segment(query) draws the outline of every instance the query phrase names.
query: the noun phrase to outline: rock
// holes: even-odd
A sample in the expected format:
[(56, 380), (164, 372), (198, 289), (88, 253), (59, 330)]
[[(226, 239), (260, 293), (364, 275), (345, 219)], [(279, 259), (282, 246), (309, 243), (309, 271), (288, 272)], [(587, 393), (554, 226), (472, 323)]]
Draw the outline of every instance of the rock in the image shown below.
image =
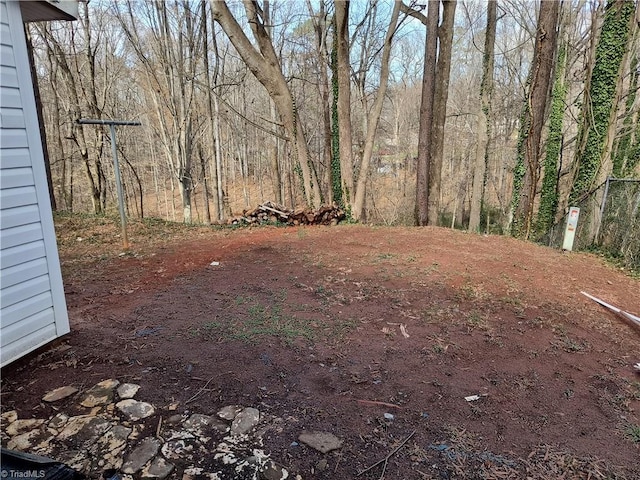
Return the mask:
[(184, 423), (184, 428), (189, 431), (201, 437), (207, 430), (214, 429), (221, 433), (225, 433), (229, 431), (229, 427), (223, 422), (212, 416), (197, 414), (192, 414)]
[(34, 447), (44, 440), (43, 436), (47, 436), (37, 429), (14, 436), (7, 444), (7, 448), (11, 450), (16, 450), (26, 452), (28, 452), (34, 449)]
[(63, 441), (71, 437), (76, 435), (81, 429), (95, 417), (88, 415), (78, 416), (70, 417), (67, 422), (63, 430), (58, 435), (56, 438), (59, 441)]
[(117, 392), (120, 399), (130, 399), (134, 397), (140, 389), (140, 385), (134, 384), (126, 383), (121, 385), (117, 388)]
[(166, 421), (166, 425), (177, 425), (183, 422), (185, 417), (182, 415), (178, 414), (170, 416)]
[(150, 465), (143, 470), (141, 478), (144, 479), (152, 479), (163, 480), (173, 471), (174, 465), (167, 462), (163, 457), (157, 457), (152, 461)]
[(110, 429), (101, 437), (98, 440), (92, 449), (92, 456), (99, 459), (98, 464), (100, 470), (117, 469), (121, 468), (123, 463), (122, 457), (122, 453), (125, 449), (127, 445), (127, 440), (133, 429), (119, 425), (115, 425)]
[(45, 420), (39, 419), (19, 419), (21, 420), (16, 420), (7, 427), (6, 433), (11, 436), (16, 436), (37, 428), (45, 422)]
[(155, 413), (155, 409), (151, 404), (131, 399), (126, 399), (117, 403), (116, 406), (121, 412), (127, 416), (129, 421), (136, 421), (150, 416)]
[(233, 405), (223, 407), (223, 408), (217, 412), (218, 417), (224, 420), (233, 421), (238, 414), (243, 410), (243, 406)]
[(15, 410), (11, 410), (11, 411), (6, 412), (0, 416), (0, 417), (2, 424), (6, 425), (12, 423), (18, 419), (18, 416), (16, 411)]
[(241, 435), (246, 433), (249, 431), (259, 423), (260, 413), (257, 409), (250, 407), (243, 410), (237, 415), (233, 421), (231, 428), (231, 435)]
[(288, 471), (278, 465), (272, 460), (268, 460), (263, 468), (260, 473), (260, 478), (263, 480), (283, 480), (289, 477)]
[(147, 462), (156, 456), (160, 447), (160, 441), (152, 437), (147, 437), (128, 455), (127, 459), (122, 468), (122, 472), (128, 474), (133, 474), (142, 469)]
[(46, 402), (55, 402), (68, 397), (78, 392), (77, 388), (70, 386), (64, 386), (55, 389), (45, 394), (42, 400)]
[(91, 408), (108, 404), (113, 400), (113, 390), (119, 385), (119, 381), (113, 379), (109, 379), (98, 383), (86, 392), (84, 398), (80, 404), (85, 407)]
[(58, 413), (49, 421), (48, 426), (49, 427), (59, 432), (66, 424), (68, 422), (69, 418), (66, 414), (62, 413)]
[(333, 450), (335, 450), (341, 447), (343, 442), (339, 438), (332, 434), (327, 432), (303, 432), (298, 438), (299, 441), (322, 453), (327, 453)]
[(327, 460), (323, 458), (318, 462), (315, 469), (321, 472), (327, 469), (328, 464)]
[(114, 425), (102, 418), (94, 417), (87, 422), (74, 437), (73, 440), (75, 444), (82, 444), (86, 449), (92, 445), (110, 429)]

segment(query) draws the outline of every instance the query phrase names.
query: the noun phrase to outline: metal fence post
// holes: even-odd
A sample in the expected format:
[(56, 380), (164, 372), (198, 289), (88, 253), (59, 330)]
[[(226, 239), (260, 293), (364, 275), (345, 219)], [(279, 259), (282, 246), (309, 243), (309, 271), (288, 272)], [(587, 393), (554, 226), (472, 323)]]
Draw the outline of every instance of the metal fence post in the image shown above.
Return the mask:
[(140, 126), (141, 122), (111, 120), (93, 119), (78, 119), (77, 124), (109, 125), (110, 129), (111, 142), (116, 186), (121, 223), (123, 244), (123, 248), (125, 251), (129, 249), (128, 235), (127, 230), (127, 221), (125, 207), (125, 202), (122, 185), (121, 176), (118, 159), (115, 127), (116, 125), (135, 126)]
[(605, 184), (605, 187), (603, 196), (603, 200), (600, 208), (598, 221), (594, 238), (594, 243), (597, 244), (599, 243), (599, 239), (601, 226), (604, 213), (607, 202), (609, 188), (611, 177), (607, 177)]

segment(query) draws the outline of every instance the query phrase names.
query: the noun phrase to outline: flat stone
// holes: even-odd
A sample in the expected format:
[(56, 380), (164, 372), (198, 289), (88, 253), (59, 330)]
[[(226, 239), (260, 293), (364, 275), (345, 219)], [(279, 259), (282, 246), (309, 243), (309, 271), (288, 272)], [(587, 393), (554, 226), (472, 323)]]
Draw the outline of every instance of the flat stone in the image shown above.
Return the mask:
[(248, 407), (241, 411), (235, 418), (231, 426), (231, 435), (241, 435), (246, 433), (249, 431), (259, 423), (260, 413), (256, 408)]
[(339, 448), (342, 446), (343, 441), (331, 433), (325, 432), (303, 432), (298, 438), (299, 441), (322, 453), (326, 453)]
[(46, 402), (55, 402), (61, 400), (70, 396), (78, 392), (77, 388), (70, 386), (65, 386), (54, 389), (45, 394), (42, 400)]
[(66, 414), (62, 413), (59, 413), (49, 420), (48, 427), (49, 427), (57, 431), (59, 431), (65, 426), (69, 419), (69, 418)]
[(157, 457), (152, 461), (150, 465), (145, 468), (142, 472), (141, 479), (153, 479), (162, 480), (166, 478), (174, 469), (174, 465), (168, 462), (162, 457)]
[(2, 414), (0, 417), (2, 424), (7, 425), (16, 421), (18, 418), (17, 412), (15, 410), (11, 410)]
[(184, 423), (184, 428), (189, 431), (199, 436), (201, 436), (209, 430), (214, 429), (221, 433), (225, 433), (229, 431), (229, 427), (222, 421), (212, 416), (197, 414), (192, 414)]
[(94, 416), (87, 415), (78, 416), (70, 417), (67, 422), (62, 431), (56, 437), (58, 441), (63, 441), (71, 437), (76, 435), (85, 425), (95, 418)]
[(114, 389), (119, 385), (119, 381), (113, 379), (109, 379), (98, 383), (86, 392), (80, 404), (85, 407), (90, 408), (106, 405), (112, 402), (114, 394)]
[(233, 421), (239, 413), (243, 410), (243, 406), (233, 405), (229, 405), (231, 406), (226, 406), (217, 412), (218, 417), (224, 420)]
[(260, 472), (262, 480), (286, 480), (289, 476), (288, 471), (278, 465), (272, 460), (268, 460), (265, 465)]
[(102, 470), (113, 469), (117, 469), (121, 468), (123, 463), (122, 454), (127, 445), (127, 440), (133, 429), (119, 425), (115, 425), (106, 432), (103, 436), (99, 438), (92, 450), (92, 456), (98, 459), (98, 467)]
[(140, 389), (140, 385), (134, 384), (126, 383), (121, 385), (117, 388), (117, 392), (120, 399), (130, 399), (134, 397)]
[(136, 421), (150, 416), (154, 414), (155, 410), (153, 406), (146, 402), (137, 401), (132, 399), (126, 399), (117, 403), (116, 406), (121, 412), (127, 416), (129, 421)]
[(19, 419), (21, 420), (16, 420), (7, 427), (6, 432), (9, 435), (13, 437), (35, 429), (42, 425), (46, 421), (41, 419)]
[(128, 474), (133, 474), (141, 470), (146, 463), (156, 456), (160, 447), (160, 443), (158, 439), (151, 437), (147, 437), (128, 455), (127, 459), (122, 468), (122, 472)]
[(184, 416), (179, 414), (176, 414), (171, 416), (166, 420), (166, 424), (171, 425), (178, 425), (183, 422), (185, 418)]
[(103, 418), (95, 417), (86, 422), (74, 437), (74, 441), (78, 444), (82, 444), (87, 448), (91, 446), (111, 428), (112, 428), (113, 424)]
[(7, 448), (11, 450), (16, 450), (25, 452), (29, 452), (31, 450), (39, 443), (43, 440), (43, 434), (40, 430), (36, 429), (14, 436), (7, 444)]

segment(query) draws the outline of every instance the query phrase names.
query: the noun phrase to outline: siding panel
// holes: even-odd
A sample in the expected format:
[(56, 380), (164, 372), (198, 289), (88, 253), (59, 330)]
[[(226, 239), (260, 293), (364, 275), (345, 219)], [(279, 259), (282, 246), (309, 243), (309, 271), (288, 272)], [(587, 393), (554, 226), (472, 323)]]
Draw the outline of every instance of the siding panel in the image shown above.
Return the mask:
[(40, 213), (36, 204), (8, 209), (4, 209), (0, 210), (0, 223), (2, 226), (2, 230), (33, 223), (40, 221)]
[[(21, 108), (22, 104), (21, 102), (20, 91), (18, 88), (10, 88), (3, 84), (0, 90), (1, 96), (0, 101), (0, 105), (3, 107), (17, 108), (15, 109)], [(3, 69), (7, 68), (11, 69), (13, 67), (2, 67)], [(17, 82), (17, 75), (16, 80)]]
[(14, 148), (22, 148), (29, 147), (27, 137), (27, 133), (25, 129), (5, 129), (3, 128), (0, 132), (0, 143), (3, 149)]
[[(0, 301), (4, 308), (51, 290), (48, 275), (44, 275), (8, 288), (2, 288), (0, 295)], [(6, 339), (2, 338), (3, 345)]]
[(3, 327), (16, 323), (26, 318), (44, 310), (52, 308), (53, 304), (52, 296), (50, 291), (47, 291), (33, 297), (31, 297), (24, 301), (2, 309), (0, 313), (4, 318), (2, 323)]
[(17, 284), (22, 283), (36, 277), (48, 274), (48, 269), (45, 257), (43, 257), (41, 258), (22, 263), (9, 268), (3, 268), (0, 271), (0, 282), (4, 288), (7, 288)]
[[(19, 340), (10, 344), (3, 345), (1, 352), (1, 360), (3, 365), (30, 352), (56, 338), (56, 327), (53, 323), (47, 325), (40, 329), (20, 338)], [(4, 343), (4, 328), (2, 334)]]
[(0, 206), (4, 209), (18, 207), (22, 205), (30, 205), (37, 204), (37, 199), (35, 186), (27, 186), (25, 187), (2, 189), (0, 191)]
[[(0, 128), (7, 128), (11, 129), (16, 128), (20, 129), (26, 127), (23, 112), (21, 108), (17, 108), (13, 106), (6, 105), (3, 98), (2, 104), (0, 107)], [(2, 88), (1, 93), (3, 97), (5, 92), (10, 89)]]
[(2, 168), (0, 171), (0, 189), (4, 190), (5, 189), (34, 185), (35, 183), (32, 169), (27, 167), (22, 168), (10, 168), (12, 169)]
[(31, 163), (28, 148), (15, 148), (11, 149), (2, 149), (2, 157), (1, 168), (4, 169), (24, 167), (30, 167)]
[[(47, 185), (45, 166), (24, 32), (21, 4), (16, 1), (0, 0), (0, 145), (1, 151), (0, 172), (0, 230), (1, 235), (0, 266), (0, 318), (1, 362), (3, 366), (56, 338), (69, 332), (69, 326)], [(33, 5), (22, 5), (29, 9)]]
[(32, 224), (23, 225), (12, 228), (4, 229), (1, 232), (2, 239), (1, 246), (4, 249), (17, 246), (18, 245), (43, 239), (43, 232), (40, 223), (30, 223)]
[[(2, 85), (2, 88), (18, 88), (19, 84), (18, 81), (17, 72), (14, 67), (6, 66), (2, 65), (0, 68), (0, 85)], [(1, 103), (4, 104), (4, 100), (0, 100)]]
[(2, 270), (21, 264), (25, 263), (31, 260), (45, 257), (45, 250), (44, 241), (40, 240), (39, 241), (22, 244), (9, 248), (3, 248), (0, 252), (0, 263), (2, 266)]

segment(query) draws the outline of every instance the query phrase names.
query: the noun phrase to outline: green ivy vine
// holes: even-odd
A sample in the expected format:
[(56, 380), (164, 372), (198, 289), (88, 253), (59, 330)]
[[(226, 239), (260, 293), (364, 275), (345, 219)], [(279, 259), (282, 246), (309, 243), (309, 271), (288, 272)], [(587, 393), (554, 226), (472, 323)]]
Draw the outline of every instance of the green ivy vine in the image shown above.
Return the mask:
[(340, 156), (339, 124), (338, 117), (338, 97), (339, 91), (337, 75), (337, 42), (334, 35), (333, 47), (331, 51), (332, 91), (331, 122), (331, 185), (333, 201), (342, 208), (344, 208), (343, 198), (342, 194)]
[(629, 32), (629, 26), (630, 20), (635, 10), (635, 2), (620, 0), (608, 0), (602, 29), (596, 49), (595, 65), (592, 74), (589, 95), (591, 109), (583, 109), (583, 115), (590, 115), (590, 120), (583, 122), (583, 136), (586, 140), (584, 150), (579, 157), (578, 169), (569, 198), (570, 204), (591, 189), (601, 166), (602, 156), (617, 84), (620, 67), (626, 48)]
[(567, 89), (564, 79), (566, 60), (566, 44), (562, 43), (559, 48), (552, 94), (552, 101), (549, 125), (549, 131), (546, 143), (546, 153), (544, 163), (544, 171), (542, 185), (541, 198), (536, 225), (536, 233), (545, 234), (553, 224), (558, 206), (558, 163), (562, 148), (564, 108)]

